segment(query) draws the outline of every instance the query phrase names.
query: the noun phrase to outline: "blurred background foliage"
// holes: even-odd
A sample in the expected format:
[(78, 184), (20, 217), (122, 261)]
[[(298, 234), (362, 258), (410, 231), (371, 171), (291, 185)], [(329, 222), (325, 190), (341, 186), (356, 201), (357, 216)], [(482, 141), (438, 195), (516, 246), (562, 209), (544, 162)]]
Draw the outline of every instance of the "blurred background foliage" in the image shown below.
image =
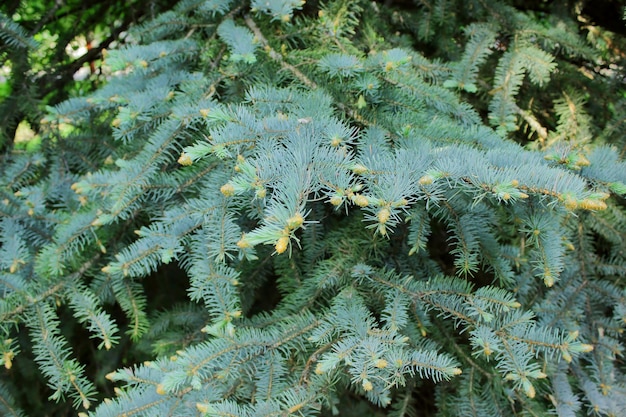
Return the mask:
[[(172, 6), (173, 2), (165, 0), (26, 0), (5, 0), (0, 3), (0, 150), (8, 149), (14, 141), (20, 142), (33, 137), (37, 131), (46, 105), (54, 105), (70, 97), (91, 91), (103, 82), (106, 77), (101, 68), (102, 51), (108, 48), (115, 48), (133, 40), (127, 39), (127, 30), (131, 24), (136, 24), (153, 17), (165, 9)], [(14, 38), (7, 35), (17, 32), (20, 42), (10, 41)]]

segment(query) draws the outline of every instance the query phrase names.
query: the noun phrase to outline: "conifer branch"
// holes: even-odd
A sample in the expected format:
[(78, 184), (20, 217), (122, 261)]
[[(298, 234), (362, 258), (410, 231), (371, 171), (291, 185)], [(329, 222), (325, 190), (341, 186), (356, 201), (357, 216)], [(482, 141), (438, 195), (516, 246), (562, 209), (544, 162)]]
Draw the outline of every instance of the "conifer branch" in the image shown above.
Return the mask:
[(26, 309), (34, 305), (36, 305), (50, 297), (56, 295), (84, 275), (102, 255), (98, 253), (82, 264), (77, 271), (61, 279), (53, 286), (47, 289), (43, 292), (34, 297), (30, 296), (26, 297), (23, 303), (11, 311), (3, 312), (0, 316), (0, 321), (5, 322), (9, 322), (16, 316), (24, 313)]
[(548, 133), (546, 128), (537, 120), (531, 112), (523, 110), (516, 105), (516, 112), (522, 116), (522, 117), (534, 131), (538, 134), (541, 146), (542, 147), (544, 146), (546, 141), (548, 137)]
[[(576, 23), (545, 9), (541, 21), (520, 2), (482, 0), (456, 14), (460, 0), (422, 1), (407, 7), (343, 0), (303, 5), (299, 0), (183, 0), (131, 30), (134, 44), (107, 52), (107, 67), (117, 73), (87, 97), (70, 99), (46, 111), (41, 149), (6, 151), (0, 165), (0, 364), (9, 369), (22, 348), (21, 361), (33, 357), (56, 400), (69, 395), (76, 410), (105, 396), (89, 381), (102, 356), (92, 368), (80, 363), (87, 349), (111, 349), (122, 339), (125, 358), (153, 356), (155, 360), (140, 364), (106, 364), (119, 369), (107, 375), (121, 395), (97, 405), (92, 417), (127, 415), (323, 415), (367, 409), (394, 416), (415, 415), (415, 397), (433, 398), (426, 408), (448, 417), (471, 415), (581, 414), (582, 403), (601, 414), (618, 415), (624, 408), (626, 377), (618, 360), (626, 326), (626, 299), (624, 295), (626, 220), (621, 198), (626, 194), (626, 167), (617, 148), (593, 143), (592, 131), (609, 144), (623, 118), (623, 104), (605, 93), (620, 83), (612, 74), (583, 81), (576, 70), (604, 53), (579, 36)], [(72, 346), (62, 335), (59, 314), (71, 329), (79, 325), (90, 337)], [(24, 390), (10, 382), (0, 384), (0, 412), (15, 402), (4, 390)], [(28, 38), (0, 30), (3, 41), (22, 45)], [(42, 386), (42, 377), (19, 375), (29, 385)], [(604, 98), (613, 113), (598, 111), (597, 96)], [(530, 108), (543, 107), (540, 119)]]
[(270, 45), (268, 41), (259, 28), (249, 15), (245, 15), (244, 19), (247, 25), (253, 32), (255, 36), (261, 44), (266, 52), (270, 57), (272, 59), (280, 64), (284, 68), (290, 72), (306, 86), (312, 89), (317, 89), (317, 84), (311, 80), (297, 68), (285, 61), (281, 54), (275, 51)]

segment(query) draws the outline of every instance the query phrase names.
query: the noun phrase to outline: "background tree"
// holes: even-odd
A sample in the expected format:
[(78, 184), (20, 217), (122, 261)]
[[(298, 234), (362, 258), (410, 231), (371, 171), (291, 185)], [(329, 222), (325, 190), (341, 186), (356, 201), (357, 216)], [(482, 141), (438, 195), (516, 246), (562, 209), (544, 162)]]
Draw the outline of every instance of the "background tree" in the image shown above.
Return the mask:
[(126, 32), (132, 23), (137, 23), (154, 16), (170, 2), (148, 1), (82, 1), (62, 0), (20, 1), (4, 1), (0, 6), (0, 65), (2, 69), (0, 87), (0, 145), (4, 149), (13, 140), (18, 124), (24, 120), (37, 132), (46, 105), (55, 105), (73, 95), (89, 92), (106, 78), (101, 71), (101, 54), (103, 49), (124, 44)]

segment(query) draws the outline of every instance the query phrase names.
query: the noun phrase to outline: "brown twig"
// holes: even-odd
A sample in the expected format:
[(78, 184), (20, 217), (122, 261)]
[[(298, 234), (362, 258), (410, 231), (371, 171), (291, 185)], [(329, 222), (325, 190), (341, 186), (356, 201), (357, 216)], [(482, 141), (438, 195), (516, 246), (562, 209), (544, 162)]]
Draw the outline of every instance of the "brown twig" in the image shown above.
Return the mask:
[(270, 57), (272, 59), (280, 64), (285, 69), (291, 72), (291, 73), (308, 87), (312, 89), (317, 89), (318, 85), (295, 67), (284, 60), (281, 54), (280, 54), (273, 49), (256, 24), (248, 14), (244, 18), (247, 25), (252, 31)]

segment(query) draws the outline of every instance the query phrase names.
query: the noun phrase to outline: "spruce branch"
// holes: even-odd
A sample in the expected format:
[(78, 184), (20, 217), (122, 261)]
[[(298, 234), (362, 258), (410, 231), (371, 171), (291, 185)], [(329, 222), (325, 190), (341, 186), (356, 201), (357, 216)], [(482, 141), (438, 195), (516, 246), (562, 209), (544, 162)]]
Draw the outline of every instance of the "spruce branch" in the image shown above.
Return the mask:
[(290, 72), (305, 85), (313, 90), (317, 88), (317, 84), (311, 80), (297, 68), (285, 61), (281, 54), (275, 51), (271, 46), (268, 41), (254, 21), (249, 15), (245, 15), (244, 19), (248, 27), (251, 29), (255, 36), (259, 41), (270, 58), (277, 62), (284, 68)]
[(531, 112), (522, 109), (516, 105), (515, 109), (518, 114), (522, 116), (522, 117), (534, 131), (538, 134), (540, 142), (541, 147), (545, 147), (545, 142), (548, 137), (548, 132), (546, 128), (537, 120)]
[(93, 257), (86, 261), (74, 272), (61, 279), (54, 285), (36, 296), (27, 296), (19, 306), (10, 311), (3, 312), (0, 316), (0, 322), (8, 322), (15, 319), (13, 318), (23, 313), (31, 306), (36, 305), (49, 298), (56, 295), (60, 292), (79, 280), (93, 265), (102, 255), (101, 253), (96, 253)]
[[(30, 350), (56, 396), (72, 395), (75, 409), (107, 394), (89, 392), (79, 360), (94, 343), (67, 344), (58, 321), (61, 313), (107, 350), (117, 342), (120, 327), (125, 329), (124, 358), (153, 356), (145, 364), (113, 363), (108, 379), (116, 383), (116, 399), (103, 401), (90, 416), (147, 415), (315, 415), (370, 410), (397, 417), (416, 414), (415, 399), (428, 396), (430, 409), (442, 416), (580, 413), (583, 403), (603, 414), (619, 415), (626, 378), (619, 362), (626, 316), (624, 238), (626, 223), (621, 197), (626, 194), (626, 166), (618, 149), (592, 142), (590, 131), (610, 143), (623, 118), (623, 103), (605, 92), (620, 85), (615, 74), (583, 80), (577, 68), (594, 65), (574, 22), (544, 9), (541, 22), (528, 6), (483, 0), (457, 14), (458, 0), (421, 1), (407, 7), (343, 0), (305, 5), (299, 0), (180, 0), (175, 6), (130, 30), (136, 43), (108, 51), (106, 67), (118, 72), (87, 98), (74, 98), (47, 111), (41, 150), (7, 152), (0, 165), (0, 314), (0, 363), (10, 369), (19, 349)], [(125, 317), (120, 324), (100, 304), (113, 302)], [(600, 112), (596, 97), (603, 97), (611, 111)], [(557, 119), (553, 132), (542, 122)], [(39, 311), (39, 324), (27, 319)]]

